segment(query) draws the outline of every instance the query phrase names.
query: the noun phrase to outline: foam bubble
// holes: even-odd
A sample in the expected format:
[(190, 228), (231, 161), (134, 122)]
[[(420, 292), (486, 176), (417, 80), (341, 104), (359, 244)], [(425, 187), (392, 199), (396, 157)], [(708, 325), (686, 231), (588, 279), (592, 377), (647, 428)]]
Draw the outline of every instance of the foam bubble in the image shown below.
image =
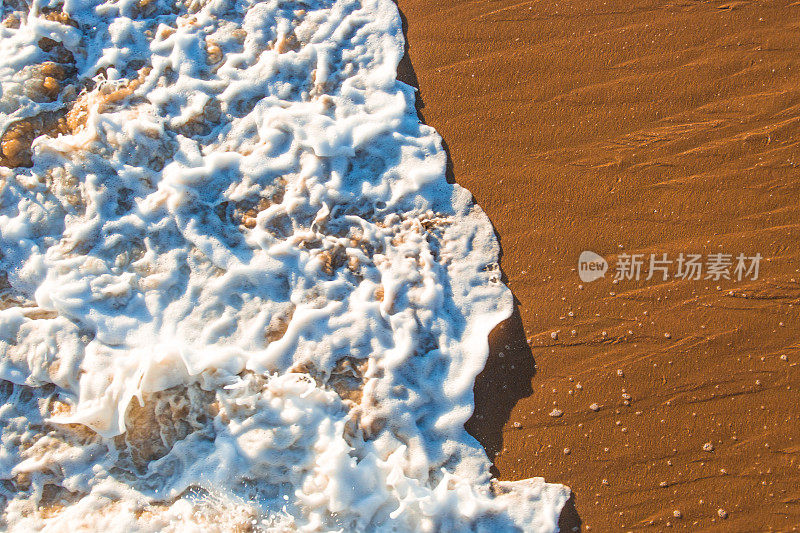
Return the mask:
[(488, 355), (487, 333), (511, 313), (511, 295), (495, 275), (499, 249), (488, 219), (463, 188), (445, 182), (445, 153), (435, 131), (416, 120), (413, 88), (395, 80), (403, 45), (400, 16), (390, 0), (234, 1), (66, 1), (60, 11), (37, 5), (0, 27), (0, 130), (2, 134), (0, 333), (3, 432), (0, 459), (4, 526), (14, 531), (113, 528), (117, 530), (454, 530), (552, 530), (569, 491), (538, 478), (514, 483), (491, 481), (485, 452), (463, 427), (473, 409), (472, 386)]

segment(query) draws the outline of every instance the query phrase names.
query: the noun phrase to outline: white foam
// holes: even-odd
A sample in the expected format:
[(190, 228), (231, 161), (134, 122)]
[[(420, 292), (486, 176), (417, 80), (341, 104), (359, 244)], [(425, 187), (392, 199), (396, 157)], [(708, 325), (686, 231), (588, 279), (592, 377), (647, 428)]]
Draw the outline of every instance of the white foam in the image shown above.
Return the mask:
[[(391, 0), (233, 1), (152, 2), (67, 0), (63, 9), (80, 27), (47, 20), (36, 2), (17, 28), (0, 28), (0, 128), (44, 112), (85, 106), (86, 120), (64, 135), (36, 137), (31, 168), (0, 169), (0, 268), (8, 274), (0, 312), (0, 377), (5, 380), (0, 475), (8, 529), (229, 530), (248, 523), (258, 530), (367, 531), (553, 530), (569, 490), (536, 480), (491, 483), (486, 453), (463, 428), (473, 409), (472, 386), (488, 355), (487, 333), (511, 313), (512, 297), (497, 277), (498, 246), (489, 221), (463, 188), (445, 183), (445, 154), (435, 130), (417, 122), (413, 89), (395, 79), (404, 44), (399, 14)], [(65, 89), (55, 101), (36, 102), (20, 89), (34, 77), (30, 68), (48, 59), (37, 44), (42, 36), (59, 42), (75, 56), (74, 85), (95, 79), (76, 101)]]

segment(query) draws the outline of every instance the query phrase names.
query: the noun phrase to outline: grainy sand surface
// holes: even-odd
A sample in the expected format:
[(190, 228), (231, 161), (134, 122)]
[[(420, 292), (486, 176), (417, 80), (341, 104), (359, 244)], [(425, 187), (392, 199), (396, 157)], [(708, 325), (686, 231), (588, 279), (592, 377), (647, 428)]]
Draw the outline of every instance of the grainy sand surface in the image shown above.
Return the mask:
[[(421, 116), (443, 136), (451, 153), (453, 178), (471, 191), (495, 224), (503, 248), (502, 269), (518, 301), (518, 313), (495, 333), (490, 363), (476, 385), (476, 413), (468, 427), (496, 458), (496, 471), (503, 480), (539, 476), (571, 486), (575, 496), (571, 523), (595, 531), (679, 528), (716, 531), (798, 530), (800, 522), (800, 109), (800, 4), (787, 2), (534, 1), (530, 2), (398, 0), (407, 22), (409, 52), (400, 74), (421, 89)], [(582, 250), (592, 250), (613, 261), (619, 253), (759, 253), (764, 257), (757, 281), (611, 281), (611, 277), (580, 286), (576, 263)]]

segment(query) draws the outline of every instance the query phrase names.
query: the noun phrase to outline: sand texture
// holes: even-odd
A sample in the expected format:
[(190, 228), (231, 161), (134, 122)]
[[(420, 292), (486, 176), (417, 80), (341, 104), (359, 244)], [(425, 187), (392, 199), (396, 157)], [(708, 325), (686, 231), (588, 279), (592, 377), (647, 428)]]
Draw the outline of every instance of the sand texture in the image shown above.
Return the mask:
[[(788, 2), (608, 1), (534, 2), (399, 0), (399, 6), (407, 21), (408, 55), (400, 74), (421, 89), (420, 115), (448, 142), (452, 177), (471, 191), (492, 220), (501, 240), (503, 273), (518, 302), (516, 315), (495, 333), (490, 362), (476, 384), (476, 414), (467, 426), (491, 453), (501, 480), (537, 476), (572, 487), (577, 515), (570, 518), (585, 530), (662, 530), (667, 527), (715, 531), (797, 530), (800, 519), (800, 271), (800, 4)], [(612, 282), (610, 277), (580, 286), (576, 264), (582, 250), (591, 250), (613, 261), (619, 254), (740, 253), (764, 256), (758, 280), (649, 280)]]

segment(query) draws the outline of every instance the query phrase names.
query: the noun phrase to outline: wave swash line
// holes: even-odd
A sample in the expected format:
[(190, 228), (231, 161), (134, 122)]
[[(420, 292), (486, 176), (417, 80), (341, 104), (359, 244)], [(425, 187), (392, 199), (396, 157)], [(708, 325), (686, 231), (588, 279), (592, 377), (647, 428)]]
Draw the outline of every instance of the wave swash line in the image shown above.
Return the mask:
[(488, 355), (488, 332), (512, 312), (511, 293), (499, 280), (498, 246), (489, 220), (464, 189), (445, 180), (446, 156), (437, 133), (416, 118), (413, 88), (395, 79), (404, 44), (399, 11), (391, 0), (248, 1), (244, 0), (64, 0), (63, 4), (5, 0), (0, 29), (0, 380), (0, 500), (3, 530), (24, 531), (552, 531), (570, 491), (537, 478), (516, 482), (492, 481), (485, 451), (463, 428), (473, 409), (473, 384)]

